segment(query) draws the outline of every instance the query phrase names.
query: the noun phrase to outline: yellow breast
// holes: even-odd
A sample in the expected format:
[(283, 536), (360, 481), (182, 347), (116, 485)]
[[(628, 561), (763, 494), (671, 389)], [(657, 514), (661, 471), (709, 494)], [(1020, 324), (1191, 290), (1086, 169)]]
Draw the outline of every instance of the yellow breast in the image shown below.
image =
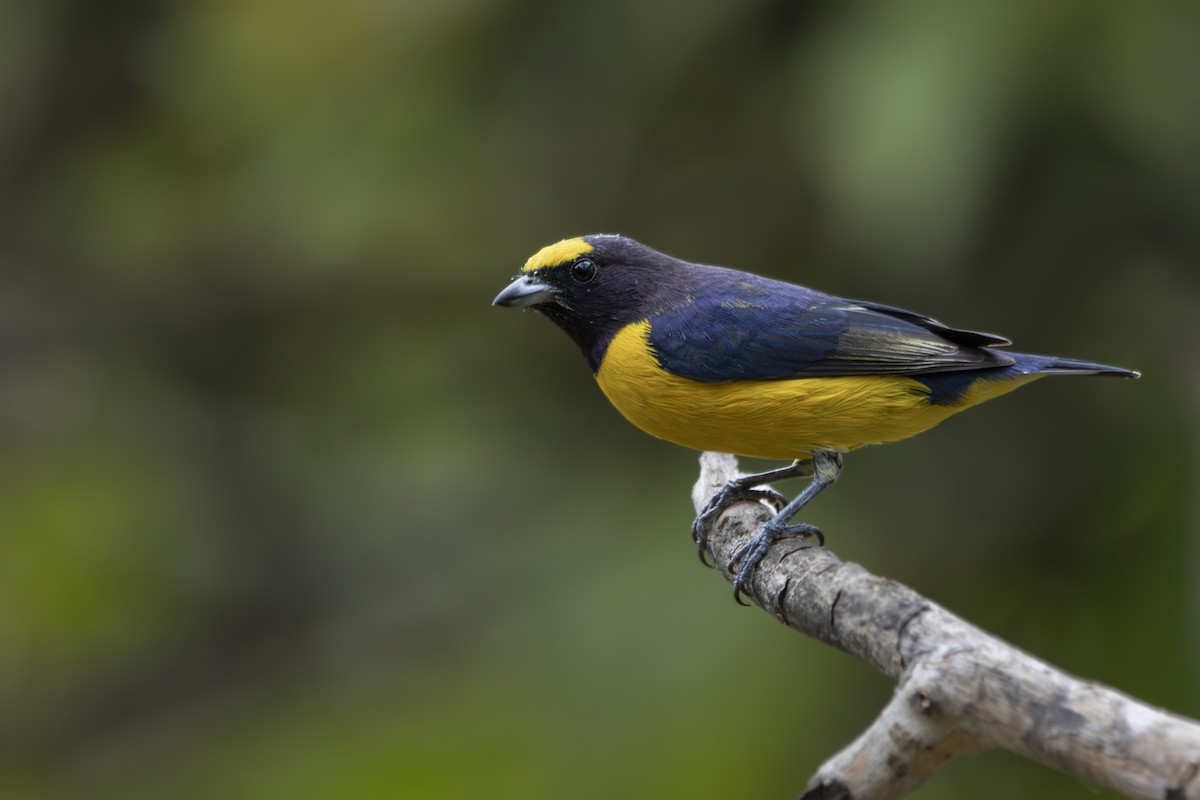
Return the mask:
[(792, 459), (807, 457), (815, 449), (851, 450), (867, 444), (895, 441), (919, 433), (958, 411), (1015, 388), (1032, 376), (1016, 380), (979, 382), (960, 404), (931, 405), (928, 387), (908, 377), (894, 376), (824, 377), (777, 380), (752, 380), (715, 384), (698, 382), (668, 373), (660, 367), (649, 345), (650, 322), (645, 321), (623, 328), (611, 342), (595, 378), (610, 401), (629, 421), (652, 435), (691, 448), (767, 458)]

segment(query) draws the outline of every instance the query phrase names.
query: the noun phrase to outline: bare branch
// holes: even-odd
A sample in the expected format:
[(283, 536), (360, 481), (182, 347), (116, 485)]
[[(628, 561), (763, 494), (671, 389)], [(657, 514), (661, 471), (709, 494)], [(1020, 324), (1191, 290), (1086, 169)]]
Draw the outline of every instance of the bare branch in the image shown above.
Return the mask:
[[(774, 546), (752, 576), (750, 599), (786, 624), (865, 661), (897, 681), (895, 695), (871, 726), (853, 743), (823, 764), (810, 781), (802, 798), (895, 798), (915, 789), (952, 758), (989, 748), (1002, 748), (1133, 798), (1200, 799), (1200, 724), (1151, 707), (1103, 685), (1070, 676), (975, 627), (895, 581), (874, 576), (856, 564), (841, 562), (830, 550), (785, 539)], [(729, 559), (772, 515), (764, 504), (742, 503), (731, 507), (716, 523), (709, 542), (718, 567), (730, 581)], [(704, 453), (693, 499), (698, 511), (725, 481), (739, 476), (736, 459), (724, 454)]]

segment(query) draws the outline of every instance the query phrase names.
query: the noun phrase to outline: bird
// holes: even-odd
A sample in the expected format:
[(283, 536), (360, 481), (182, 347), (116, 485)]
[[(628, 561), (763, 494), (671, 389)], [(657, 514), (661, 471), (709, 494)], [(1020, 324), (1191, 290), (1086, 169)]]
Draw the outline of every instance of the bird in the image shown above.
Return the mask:
[[(693, 540), (704, 564), (711, 527), (730, 504), (765, 500), (776, 512), (757, 534), (734, 553), (728, 565), (737, 602), (742, 603), (755, 568), (776, 540), (789, 537), (825, 539), (817, 526), (791, 522), (814, 497), (839, 479), (846, 454), (867, 445), (899, 441), (926, 430), (952, 415), (1048, 375), (1104, 375), (1138, 378), (1138, 371), (1088, 361), (1000, 350), (1011, 342), (1002, 336), (951, 327), (930, 317), (893, 306), (845, 298), (736, 269), (689, 262), (664, 254), (620, 234), (595, 234), (563, 240), (540, 249), (525, 262), (519, 274), (493, 299), (493, 306), (535, 309), (562, 329), (581, 350), (603, 394), (627, 420), (651, 435), (692, 449), (791, 461), (790, 465), (727, 481), (691, 524)], [(763, 485), (793, 477), (809, 477), (809, 483), (791, 500)]]

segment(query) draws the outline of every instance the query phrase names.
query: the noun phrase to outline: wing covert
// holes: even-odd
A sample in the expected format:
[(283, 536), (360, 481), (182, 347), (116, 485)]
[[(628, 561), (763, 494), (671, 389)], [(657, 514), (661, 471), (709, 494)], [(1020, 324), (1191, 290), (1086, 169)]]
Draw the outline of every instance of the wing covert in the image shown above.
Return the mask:
[(777, 284), (792, 291), (763, 292), (761, 286), (747, 296), (696, 297), (685, 307), (668, 310), (651, 319), (650, 343), (661, 365), (672, 373), (700, 382), (715, 383), (749, 379), (766, 380), (804, 377), (919, 374), (998, 367), (1012, 364), (1012, 358), (989, 348), (1008, 343), (1003, 337), (951, 328), (932, 319), (902, 309), (832, 297), (788, 284)]

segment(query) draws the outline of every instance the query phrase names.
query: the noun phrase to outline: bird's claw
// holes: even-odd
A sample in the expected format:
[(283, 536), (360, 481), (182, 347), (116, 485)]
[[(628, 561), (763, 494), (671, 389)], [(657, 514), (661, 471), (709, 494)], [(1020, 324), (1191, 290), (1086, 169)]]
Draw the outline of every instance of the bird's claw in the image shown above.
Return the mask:
[(715, 567), (715, 563), (710, 560), (711, 553), (708, 546), (709, 533), (719, 516), (730, 506), (736, 503), (756, 501), (767, 503), (777, 513), (786, 506), (787, 500), (783, 495), (769, 487), (748, 487), (735, 480), (730, 480), (712, 497), (692, 523), (692, 537), (697, 547), (697, 554), (702, 564), (709, 567)]
[(781, 539), (796, 537), (803, 538), (816, 537), (820, 546), (824, 547), (825, 539), (824, 534), (815, 525), (803, 524), (776, 527), (769, 523), (759, 533), (735, 551), (728, 565), (728, 570), (732, 571), (735, 564), (742, 562), (733, 581), (735, 601), (741, 605), (748, 605), (741, 597), (749, 594), (749, 583), (754, 570), (775, 542)]

